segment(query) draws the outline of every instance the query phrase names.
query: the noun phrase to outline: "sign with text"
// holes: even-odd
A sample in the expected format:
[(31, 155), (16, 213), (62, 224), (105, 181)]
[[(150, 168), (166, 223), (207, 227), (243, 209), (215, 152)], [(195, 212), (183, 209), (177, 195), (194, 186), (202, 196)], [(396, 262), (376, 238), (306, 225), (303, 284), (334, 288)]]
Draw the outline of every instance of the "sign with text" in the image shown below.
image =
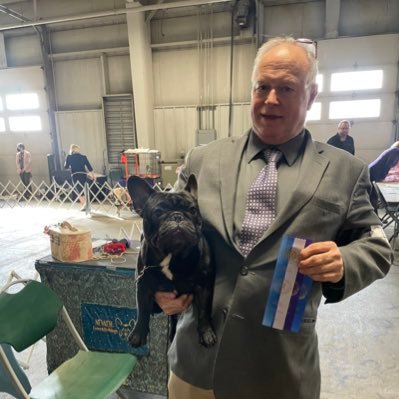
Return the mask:
[(82, 324), (84, 341), (89, 349), (94, 350), (113, 352), (126, 352), (138, 355), (149, 355), (148, 345), (137, 348), (133, 348), (128, 341), (128, 337), (134, 326), (135, 321), (137, 317), (137, 309), (128, 308), (95, 304), (82, 303), (81, 308)]

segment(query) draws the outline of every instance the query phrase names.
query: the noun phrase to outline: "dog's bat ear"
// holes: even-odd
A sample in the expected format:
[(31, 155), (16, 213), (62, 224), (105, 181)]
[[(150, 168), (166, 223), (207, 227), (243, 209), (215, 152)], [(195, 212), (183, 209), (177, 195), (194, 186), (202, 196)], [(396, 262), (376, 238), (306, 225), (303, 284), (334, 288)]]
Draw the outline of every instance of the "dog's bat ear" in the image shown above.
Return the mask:
[(134, 210), (141, 216), (142, 210), (150, 195), (154, 193), (155, 191), (146, 181), (138, 176), (133, 175), (128, 178), (127, 183), (127, 187), (130, 197), (132, 200)]
[(188, 179), (187, 183), (184, 189), (187, 191), (196, 199), (198, 198), (197, 191), (198, 193), (198, 185), (196, 177), (194, 174), (191, 174)]

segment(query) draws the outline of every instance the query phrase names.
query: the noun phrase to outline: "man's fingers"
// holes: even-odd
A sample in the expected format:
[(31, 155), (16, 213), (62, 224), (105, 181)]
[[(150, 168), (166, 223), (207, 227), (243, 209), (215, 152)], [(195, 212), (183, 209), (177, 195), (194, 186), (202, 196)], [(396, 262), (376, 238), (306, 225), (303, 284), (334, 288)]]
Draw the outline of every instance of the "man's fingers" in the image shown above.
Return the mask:
[(313, 280), (323, 282), (337, 282), (342, 279), (344, 272), (343, 260), (338, 247), (334, 242), (329, 241), (327, 242), (314, 243), (303, 249), (300, 254), (300, 260), (298, 265), (300, 272), (312, 278)]
[(189, 307), (193, 299), (192, 295), (185, 294), (178, 297), (176, 297), (176, 293), (172, 292), (156, 292), (155, 295), (155, 299), (158, 304), (164, 312), (168, 315), (172, 315), (183, 312), (185, 310)]
[(185, 309), (191, 304), (193, 299), (193, 295), (184, 294), (177, 298), (181, 300), (181, 304), (184, 309)]

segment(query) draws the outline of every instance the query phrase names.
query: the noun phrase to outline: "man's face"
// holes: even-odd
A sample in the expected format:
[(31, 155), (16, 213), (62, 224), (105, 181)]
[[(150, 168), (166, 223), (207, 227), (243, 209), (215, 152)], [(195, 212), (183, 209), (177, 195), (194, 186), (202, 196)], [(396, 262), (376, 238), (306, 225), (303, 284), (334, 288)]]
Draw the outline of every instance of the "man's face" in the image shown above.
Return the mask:
[(340, 138), (344, 139), (348, 136), (350, 127), (349, 128), (349, 124), (347, 122), (343, 122), (339, 124), (338, 129), (338, 133), (340, 137)]
[(317, 94), (317, 84), (307, 84), (307, 79), (310, 68), (309, 62), (304, 49), (289, 43), (285, 43), (277, 46), (268, 51), (259, 62), (254, 76), (255, 84), (252, 90), (251, 101), (251, 115), (254, 130), (261, 140), (268, 144), (283, 144), (302, 132), (307, 112), (310, 108)]

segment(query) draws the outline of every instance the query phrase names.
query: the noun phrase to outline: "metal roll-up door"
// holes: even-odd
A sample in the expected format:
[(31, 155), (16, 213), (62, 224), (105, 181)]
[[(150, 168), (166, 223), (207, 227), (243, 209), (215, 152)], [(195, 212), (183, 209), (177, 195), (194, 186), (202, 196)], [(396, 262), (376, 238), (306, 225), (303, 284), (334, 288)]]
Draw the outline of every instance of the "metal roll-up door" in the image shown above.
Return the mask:
[(119, 164), (120, 160), (120, 152), (123, 150), (137, 148), (137, 143), (136, 130), (133, 111), (133, 100), (132, 95), (116, 95), (103, 97), (103, 104), (105, 123), (108, 163), (111, 164)]

